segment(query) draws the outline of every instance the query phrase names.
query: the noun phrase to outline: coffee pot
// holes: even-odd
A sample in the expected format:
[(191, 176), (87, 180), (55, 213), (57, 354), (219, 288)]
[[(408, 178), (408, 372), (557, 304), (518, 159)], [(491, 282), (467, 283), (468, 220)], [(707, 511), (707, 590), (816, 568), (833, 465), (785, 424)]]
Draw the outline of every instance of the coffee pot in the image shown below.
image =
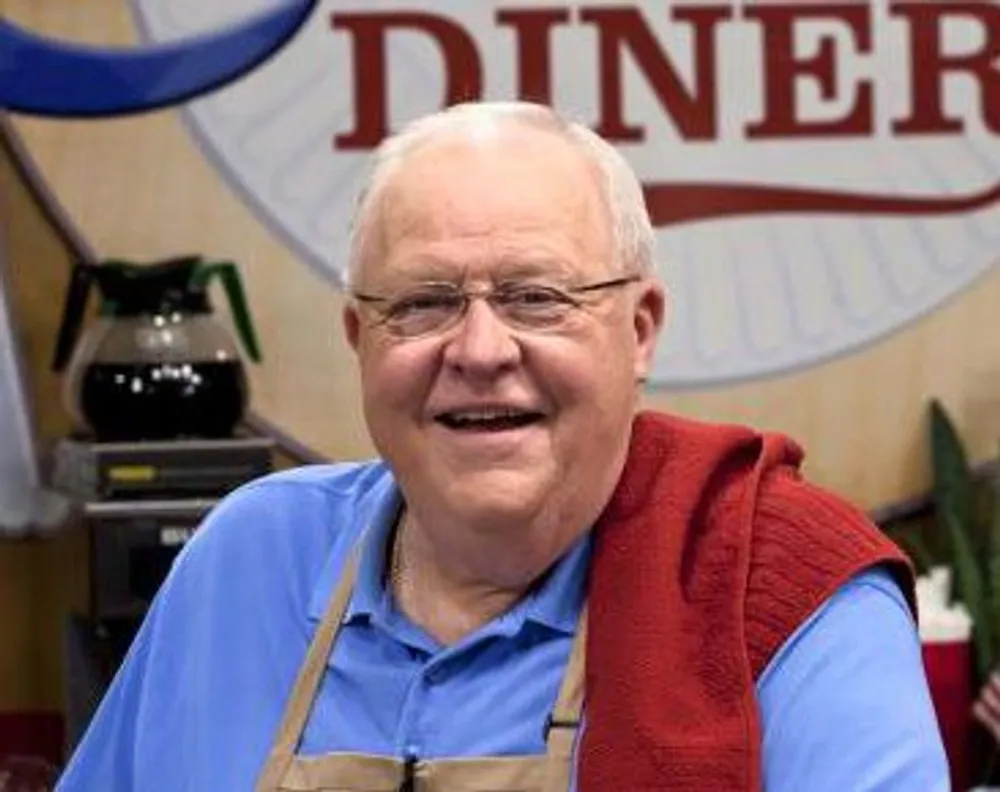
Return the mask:
[[(218, 278), (226, 291), (235, 327), (246, 353), (252, 361), (260, 362), (260, 351), (237, 268), (232, 262), (207, 262), (195, 255), (143, 264), (116, 260), (93, 264), (77, 263), (73, 270), (52, 363), (54, 371), (65, 372), (64, 401), (77, 422), (98, 441), (131, 441), (230, 437), (246, 413), (249, 397), (246, 372), (241, 353), (231, 334), (214, 316), (207, 287)], [(91, 288), (95, 283), (100, 296), (99, 316), (80, 337)]]

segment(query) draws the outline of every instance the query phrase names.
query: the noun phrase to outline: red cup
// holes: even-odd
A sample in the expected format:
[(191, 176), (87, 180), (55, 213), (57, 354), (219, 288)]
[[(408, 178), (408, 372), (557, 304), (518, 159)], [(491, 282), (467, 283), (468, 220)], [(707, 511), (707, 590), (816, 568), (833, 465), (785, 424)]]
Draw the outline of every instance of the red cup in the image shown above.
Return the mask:
[(971, 641), (932, 641), (922, 643), (923, 660), (931, 696), (949, 763), (952, 787), (956, 791), (968, 789), (969, 772), (968, 761), (973, 725), (971, 710), (973, 702), (973, 674)]

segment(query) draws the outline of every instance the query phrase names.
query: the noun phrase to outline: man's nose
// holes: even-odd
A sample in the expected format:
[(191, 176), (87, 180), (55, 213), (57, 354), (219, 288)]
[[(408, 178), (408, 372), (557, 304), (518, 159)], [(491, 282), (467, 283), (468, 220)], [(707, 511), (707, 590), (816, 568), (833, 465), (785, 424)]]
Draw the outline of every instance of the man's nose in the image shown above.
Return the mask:
[(492, 377), (515, 366), (520, 362), (521, 350), (511, 330), (489, 304), (483, 299), (472, 299), (466, 312), (456, 328), (454, 337), (450, 338), (445, 349), (444, 358), (447, 365), (467, 375), (475, 377)]

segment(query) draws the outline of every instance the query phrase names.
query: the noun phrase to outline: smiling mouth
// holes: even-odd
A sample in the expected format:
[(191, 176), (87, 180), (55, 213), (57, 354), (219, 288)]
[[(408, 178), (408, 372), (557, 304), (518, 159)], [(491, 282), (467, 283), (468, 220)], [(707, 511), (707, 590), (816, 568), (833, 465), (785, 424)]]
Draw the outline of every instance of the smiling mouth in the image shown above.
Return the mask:
[(540, 422), (544, 417), (542, 413), (538, 412), (503, 409), (491, 409), (487, 410), (445, 412), (435, 416), (435, 421), (453, 431), (468, 432), (501, 432), (523, 428)]

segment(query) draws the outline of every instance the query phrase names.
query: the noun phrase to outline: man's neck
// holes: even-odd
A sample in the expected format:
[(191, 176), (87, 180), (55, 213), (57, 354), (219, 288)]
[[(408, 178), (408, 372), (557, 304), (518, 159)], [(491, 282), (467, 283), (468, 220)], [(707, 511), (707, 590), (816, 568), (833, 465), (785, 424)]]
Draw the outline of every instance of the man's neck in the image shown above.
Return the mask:
[(547, 551), (530, 547), (530, 541), (518, 542), (505, 535), (502, 542), (493, 542), (483, 539), (481, 548), (464, 544), (440, 547), (411, 519), (404, 514), (394, 532), (387, 565), (387, 582), (399, 608), (409, 619), (444, 645), (452, 645), (510, 609), (521, 600), (566, 549), (559, 547)]

